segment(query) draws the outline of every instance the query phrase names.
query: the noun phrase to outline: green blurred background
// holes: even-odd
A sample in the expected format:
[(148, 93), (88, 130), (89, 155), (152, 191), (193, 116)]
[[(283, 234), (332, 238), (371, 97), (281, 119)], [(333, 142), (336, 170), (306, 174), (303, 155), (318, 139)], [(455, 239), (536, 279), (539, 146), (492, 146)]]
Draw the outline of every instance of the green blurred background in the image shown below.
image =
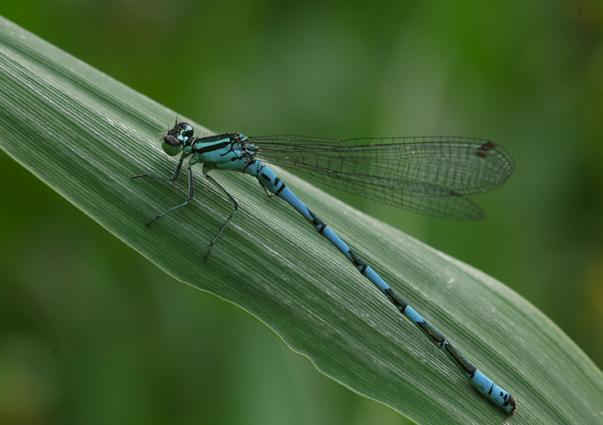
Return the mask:
[[(347, 196), (346, 201), (501, 280), (537, 306), (575, 340), (600, 368), (603, 363), (603, 5), (600, 1), (561, 1), (423, 2), (344, 1), (307, 6), (275, 0), (250, 1), (2, 0), (0, 14), (124, 83), (216, 131), (241, 130), (249, 134), (291, 133), (330, 137), (452, 134), (493, 138), (511, 151), (517, 163), (517, 173), (500, 191), (478, 197), (489, 218), (481, 223), (458, 223), (416, 216)], [(357, 395), (320, 375), (306, 359), (293, 353), (261, 323), (234, 306), (172, 280), (97, 225), (0, 152), (0, 239), (0, 424), (400, 424), (406, 421), (389, 409)]]

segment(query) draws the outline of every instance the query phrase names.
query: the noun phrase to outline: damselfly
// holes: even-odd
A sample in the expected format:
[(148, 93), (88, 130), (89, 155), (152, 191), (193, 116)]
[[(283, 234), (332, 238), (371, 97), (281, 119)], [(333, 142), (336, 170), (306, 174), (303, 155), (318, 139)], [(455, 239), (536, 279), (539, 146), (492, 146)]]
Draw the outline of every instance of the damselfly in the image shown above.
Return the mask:
[[(457, 137), (400, 137), (385, 139), (358, 139), (334, 141), (294, 136), (248, 137), (241, 133), (228, 133), (204, 137), (195, 137), (192, 125), (178, 121), (163, 138), (162, 148), (170, 156), (180, 155), (177, 166), (169, 181), (174, 182), (181, 173), (185, 160), (188, 180), (188, 197), (184, 202), (158, 214), (147, 225), (187, 205), (192, 201), (194, 184), (192, 166), (200, 162), (204, 177), (227, 196), (233, 207), (232, 212), (209, 243), (208, 253), (238, 209), (237, 201), (208, 173), (213, 170), (225, 170), (242, 172), (254, 176), (267, 193), (283, 199), (311, 223), (313, 227), (351, 261), (354, 266), (380, 290), (400, 313), (411, 321), (454, 361), (469, 378), (478, 391), (509, 415), (516, 410), (516, 401), (510, 394), (479, 370), (440, 332), (406, 302), (328, 226), (319, 218), (295, 195), (266, 163), (271, 163), (304, 173), (320, 182), (382, 203), (425, 214), (449, 218), (471, 220), (483, 218), (482, 210), (465, 196), (490, 190), (500, 185), (512, 174), (514, 166), (511, 158), (502, 147), (488, 140)], [(133, 178), (150, 177), (162, 179), (151, 174), (140, 174)]]

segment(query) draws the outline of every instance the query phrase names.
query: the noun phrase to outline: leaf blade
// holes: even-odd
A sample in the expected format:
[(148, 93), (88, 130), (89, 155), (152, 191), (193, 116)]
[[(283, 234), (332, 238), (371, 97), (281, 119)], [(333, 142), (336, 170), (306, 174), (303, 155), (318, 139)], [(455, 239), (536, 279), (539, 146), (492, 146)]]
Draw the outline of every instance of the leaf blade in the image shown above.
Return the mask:
[[(147, 231), (143, 224), (152, 212), (176, 204), (184, 195), (184, 182), (169, 187), (147, 182), (131, 182), (128, 177), (148, 169), (167, 176), (174, 163), (166, 159), (155, 140), (168, 123), (173, 121), (174, 113), (55, 48), (5, 20), (0, 20), (0, 147), (97, 222), (173, 277), (238, 305), (272, 328), (292, 349), (306, 356), (324, 373), (353, 390), (389, 406), (421, 423), (500, 423), (507, 419), (473, 390), (453, 364), (407, 321), (403, 321), (389, 304), (353, 267), (286, 205), (265, 199), (254, 181), (246, 176), (225, 173), (216, 176), (241, 203), (243, 210), (218, 245), (208, 266), (198, 259), (228, 210), (228, 204), (207, 186), (201, 186), (193, 206)], [(573, 421), (592, 424), (601, 420), (603, 386), (600, 371), (554, 324), (526, 301), (491, 278), (355, 210), (289, 174), (284, 174), (289, 186), (361, 253), (404, 297), (456, 343), (481, 368), (514, 394), (520, 405), (513, 422), (526, 423)]]

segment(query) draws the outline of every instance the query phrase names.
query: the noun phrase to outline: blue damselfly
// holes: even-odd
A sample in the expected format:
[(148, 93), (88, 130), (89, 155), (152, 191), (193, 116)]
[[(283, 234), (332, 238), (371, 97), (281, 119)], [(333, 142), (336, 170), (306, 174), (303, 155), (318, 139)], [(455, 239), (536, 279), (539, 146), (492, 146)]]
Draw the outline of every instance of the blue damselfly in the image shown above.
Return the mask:
[[(516, 401), (511, 395), (473, 365), (445, 336), (426, 320), (393, 290), (370, 265), (366, 264), (340, 237), (308, 208), (285, 184), (266, 163), (271, 163), (309, 175), (317, 181), (386, 204), (424, 214), (464, 220), (474, 220), (483, 218), (482, 210), (466, 196), (490, 190), (502, 184), (512, 174), (514, 167), (510, 157), (502, 147), (488, 140), (459, 137), (399, 137), (384, 139), (357, 139), (334, 141), (294, 136), (248, 137), (241, 133), (228, 133), (204, 137), (195, 137), (193, 127), (185, 122), (177, 122), (163, 138), (162, 147), (169, 156), (180, 155), (177, 166), (169, 181), (176, 181), (184, 166), (188, 179), (188, 197), (184, 202), (157, 215), (148, 224), (187, 205), (194, 198), (192, 165), (200, 163), (204, 177), (228, 197), (233, 206), (232, 212), (210, 241), (208, 253), (238, 209), (237, 201), (208, 173), (213, 170), (225, 170), (242, 172), (255, 177), (267, 193), (283, 199), (311, 223), (314, 228), (332, 244), (367, 278), (381, 291), (399, 312), (413, 323), (453, 360), (469, 378), (478, 391), (509, 415), (516, 410)], [(151, 174), (141, 174), (133, 178), (149, 177), (159, 178)]]

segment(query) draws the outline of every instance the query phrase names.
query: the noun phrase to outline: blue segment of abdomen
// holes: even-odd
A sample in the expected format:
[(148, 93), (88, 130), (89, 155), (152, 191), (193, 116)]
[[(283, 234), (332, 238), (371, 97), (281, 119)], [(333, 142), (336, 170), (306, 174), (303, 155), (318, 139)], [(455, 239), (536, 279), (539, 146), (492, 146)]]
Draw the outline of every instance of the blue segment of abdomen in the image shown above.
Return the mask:
[(508, 403), (510, 393), (503, 389), (479, 370), (476, 370), (471, 380), (475, 388), (495, 404), (501, 407), (509, 413), (514, 407)]

